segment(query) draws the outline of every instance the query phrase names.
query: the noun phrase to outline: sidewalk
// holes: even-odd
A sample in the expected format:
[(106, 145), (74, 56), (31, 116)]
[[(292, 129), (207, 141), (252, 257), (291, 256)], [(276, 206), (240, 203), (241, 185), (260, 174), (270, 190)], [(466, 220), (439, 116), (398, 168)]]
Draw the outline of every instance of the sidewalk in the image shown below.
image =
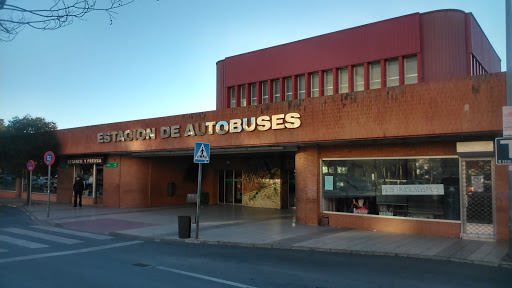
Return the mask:
[(47, 217), (47, 205), (43, 201), (29, 207), (9, 199), (0, 199), (3, 205), (20, 205), (36, 221), (69, 229), (153, 241), (184, 241), (194, 243), (305, 250), (377, 255), (398, 256), (462, 262), (512, 268), (512, 262), (503, 260), (508, 248), (506, 242), (500, 242), (390, 233), (339, 228), (303, 225), (295, 222), (294, 210), (283, 210), (224, 205), (207, 205), (201, 207), (200, 217), (199, 240), (195, 239), (195, 224), (191, 224), (191, 239), (178, 239), (178, 216), (191, 216), (194, 223), (195, 205), (174, 207), (154, 208), (111, 208), (99, 206), (86, 206), (79, 208), (74, 208), (69, 205), (50, 203), (50, 217)]

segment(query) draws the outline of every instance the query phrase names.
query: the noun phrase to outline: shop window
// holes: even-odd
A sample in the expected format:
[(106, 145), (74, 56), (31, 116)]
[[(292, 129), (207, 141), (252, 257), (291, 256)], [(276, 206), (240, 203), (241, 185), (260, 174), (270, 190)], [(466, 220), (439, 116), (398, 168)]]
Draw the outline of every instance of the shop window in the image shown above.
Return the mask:
[(410, 56), (412, 57), (408, 57), (404, 58), (404, 63), (405, 79), (404, 83), (407, 84), (413, 84), (418, 83), (418, 75), (417, 64), (417, 60), (416, 56)]
[(324, 212), (337, 212), (399, 217), (452, 220), (460, 220), (459, 177), (459, 163), (458, 158), (415, 158), (413, 159), (384, 159), (322, 160), (322, 186), (323, 208)]
[(78, 176), (84, 181), (85, 187), (83, 194), (83, 197), (99, 198), (103, 196), (103, 165), (97, 164), (89, 164), (85, 165), (75, 165), (75, 177)]
[(319, 74), (317, 73), (313, 73), (310, 78), (311, 84), (311, 97), (318, 97), (319, 95)]
[(387, 60), (386, 63), (386, 85), (387, 87), (391, 87), (398, 86), (399, 84), (399, 64), (397, 59), (393, 59), (391, 60)]
[(251, 84), (251, 105), (257, 105), (257, 88), (256, 84)]
[(355, 66), (353, 70), (354, 78), (354, 91), (363, 91), (364, 89), (364, 73), (365, 73), (364, 69), (364, 65), (359, 65), (361, 66)]
[(292, 78), (286, 78), (285, 81), (285, 99), (286, 101), (290, 101), (293, 100), (292, 87)]
[(264, 83), (263, 81), (261, 86), (262, 92), (262, 104), (267, 104), (268, 102), (268, 83), (266, 80)]
[(297, 77), (298, 95), (298, 99), (304, 99), (305, 97), (305, 76), (303, 75)]
[(246, 105), (246, 87), (247, 86), (243, 85), (240, 87), (241, 103), (241, 107), (247, 106)]
[(324, 94), (325, 96), (329, 95), (333, 95), (333, 75), (332, 71), (324, 71), (324, 84), (323, 82), (324, 88)]
[(376, 89), (381, 88), (381, 67), (380, 63), (372, 63), (368, 66), (370, 66), (370, 74), (369, 72), (370, 80), (370, 89)]
[[(0, 176), (0, 190), (5, 191), (16, 191), (16, 178), (14, 173), (2, 173)], [(38, 178), (34, 176), (34, 179), (38, 179)]]
[(235, 91), (236, 87), (231, 87), (230, 90), (230, 108), (235, 108), (236, 106), (236, 95)]
[[(47, 172), (39, 173), (34, 171), (32, 175), (32, 180), (30, 184), (29, 174), (23, 178), (23, 183), (22, 192), (28, 192), (32, 184), (31, 189), (32, 193), (48, 193), (48, 176)], [(1, 176), (0, 185), (0, 190), (7, 191), (16, 191), (16, 179), (14, 174), (5, 174)], [(57, 190), (58, 176), (52, 172), (50, 183), (50, 194), (56, 194)]]
[(273, 83), (273, 102), (280, 102), (280, 80), (274, 80)]
[(343, 68), (338, 70), (339, 75), (338, 77), (339, 93), (346, 93), (349, 91), (348, 86), (348, 68)]

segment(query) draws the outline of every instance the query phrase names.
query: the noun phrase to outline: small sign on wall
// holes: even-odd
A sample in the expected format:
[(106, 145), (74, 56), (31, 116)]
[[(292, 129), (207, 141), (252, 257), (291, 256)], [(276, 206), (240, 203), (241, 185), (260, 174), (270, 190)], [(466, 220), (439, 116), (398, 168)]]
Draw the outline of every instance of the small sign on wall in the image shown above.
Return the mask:
[(118, 168), (118, 162), (108, 162), (105, 164), (105, 168)]

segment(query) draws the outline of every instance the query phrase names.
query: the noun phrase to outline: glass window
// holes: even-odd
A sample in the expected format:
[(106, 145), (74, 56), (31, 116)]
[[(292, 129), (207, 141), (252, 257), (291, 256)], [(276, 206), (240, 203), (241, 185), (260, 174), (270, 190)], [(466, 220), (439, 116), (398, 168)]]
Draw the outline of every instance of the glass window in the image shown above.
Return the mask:
[(298, 87), (298, 99), (304, 99), (305, 97), (305, 76), (303, 75), (297, 77)]
[(235, 87), (231, 87), (230, 90), (230, 108), (232, 108), (236, 107), (236, 100)]
[(380, 63), (374, 63), (370, 64), (370, 75), (369, 73), (370, 79), (370, 89), (376, 89), (381, 88), (381, 67)]
[(319, 95), (319, 77), (318, 73), (314, 73), (312, 74), (311, 75), (311, 97), (318, 97)]
[(257, 105), (257, 88), (256, 84), (251, 84), (251, 105)]
[(262, 103), (264, 104), (268, 103), (268, 82), (266, 81), (264, 82), (262, 82)]
[(273, 83), (273, 102), (280, 102), (280, 80), (274, 80)]
[(333, 75), (332, 71), (324, 71), (324, 94), (325, 96), (329, 95), (333, 95)]
[(459, 177), (459, 158), (416, 158), (414, 159), (384, 159), (322, 160), (322, 184), (323, 210), (325, 211), (400, 217), (436, 219), (453, 220), (460, 220)]
[(338, 71), (339, 75), (338, 79), (339, 85), (339, 93), (346, 93), (349, 91), (348, 88), (348, 68), (343, 68), (339, 70)]
[(353, 68), (354, 78), (354, 91), (360, 91), (364, 90), (364, 73), (365, 73), (364, 69), (364, 65), (359, 65), (361, 66), (356, 66)]
[(246, 106), (246, 86), (244, 85), (242, 85), (240, 89), (241, 93), (240, 91), (241, 97), (241, 105), (242, 107)]
[(293, 100), (292, 91), (292, 78), (286, 78), (285, 81), (285, 99), (286, 101), (290, 101)]
[(386, 85), (387, 87), (391, 87), (398, 86), (399, 84), (399, 66), (398, 59), (394, 59), (386, 61)]
[(416, 56), (410, 56), (412, 57), (408, 57), (404, 58), (405, 82), (404, 80), (405, 84), (413, 84), (418, 83), (417, 59)]

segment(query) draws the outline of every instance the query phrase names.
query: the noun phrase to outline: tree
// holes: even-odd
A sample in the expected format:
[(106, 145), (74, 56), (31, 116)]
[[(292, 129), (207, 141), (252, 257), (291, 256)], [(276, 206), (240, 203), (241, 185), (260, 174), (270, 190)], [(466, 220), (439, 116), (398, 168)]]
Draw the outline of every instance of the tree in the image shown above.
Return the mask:
[(40, 30), (55, 30), (72, 24), (74, 20), (82, 18), (92, 12), (105, 12), (109, 18), (111, 25), (117, 13), (116, 10), (133, 2), (135, 0), (100, 0), (102, 5), (98, 4), (96, 0), (76, 0), (72, 1), (58, 0), (52, 0), (53, 4), (48, 1), (31, 1), (31, 3), (27, 3), (25, 7), (22, 7), (11, 4), (11, 0), (0, 0), (0, 41), (4, 42), (11, 41), (15, 38), (18, 33), (26, 27), (29, 27)]
[(58, 129), (56, 123), (51, 121), (47, 121), (41, 117), (34, 117), (27, 115), (22, 118), (14, 117), (5, 125), (0, 129), (0, 169), (2, 173), (6, 173), (20, 177), (26, 169), (26, 165), (29, 160), (33, 160), (40, 164), (35, 167), (42, 170), (43, 164), (43, 155), (48, 151), (58, 152), (59, 146), (53, 131)]

